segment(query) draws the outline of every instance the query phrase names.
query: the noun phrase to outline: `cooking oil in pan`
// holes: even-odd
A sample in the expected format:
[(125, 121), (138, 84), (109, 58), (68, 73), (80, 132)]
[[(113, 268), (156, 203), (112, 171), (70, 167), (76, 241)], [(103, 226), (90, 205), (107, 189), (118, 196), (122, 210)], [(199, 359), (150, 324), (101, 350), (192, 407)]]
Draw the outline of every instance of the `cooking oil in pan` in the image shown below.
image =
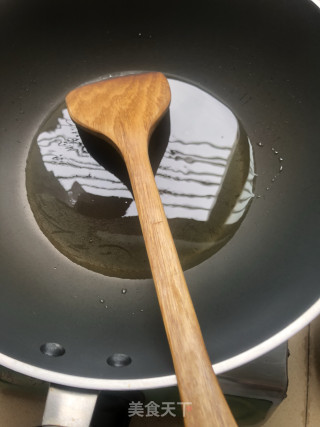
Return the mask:
[[(146, 278), (151, 276), (139, 222), (125, 166), (117, 153), (107, 144), (78, 130), (68, 115), (66, 106), (63, 102), (46, 120), (35, 137), (29, 153), (26, 170), (26, 183), (29, 202), (39, 227), (55, 247), (71, 260), (87, 268), (109, 276), (128, 278)], [(200, 263), (215, 253), (233, 236), (245, 215), (253, 195), (254, 169), (251, 146), (245, 133), (235, 115), (224, 105), (210, 94), (190, 83), (176, 78), (168, 78), (172, 94), (172, 99), (169, 111), (155, 131), (150, 141), (149, 152), (157, 184), (183, 268), (188, 269)]]

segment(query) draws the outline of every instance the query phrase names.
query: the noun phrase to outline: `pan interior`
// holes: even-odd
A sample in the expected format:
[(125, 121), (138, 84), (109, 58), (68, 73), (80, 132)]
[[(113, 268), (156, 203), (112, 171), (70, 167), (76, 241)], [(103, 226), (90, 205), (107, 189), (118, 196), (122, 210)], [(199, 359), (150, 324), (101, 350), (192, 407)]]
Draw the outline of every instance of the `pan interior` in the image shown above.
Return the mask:
[[(46, 120), (61, 105), (66, 93), (83, 83), (119, 70), (151, 70), (186, 78), (226, 104), (239, 120), (252, 144), (257, 177), (254, 186), (255, 196), (240, 226), (226, 245), (205, 261), (184, 272), (212, 364), (222, 373), (257, 356), (256, 345), (265, 353), (279, 343), (279, 330), (282, 342), (298, 329), (290, 325), (305, 326), (310, 319), (307, 314), (319, 298), (319, 197), (316, 197), (319, 179), (320, 144), (319, 97), (320, 90), (319, 9), (310, 1), (293, 0), (245, 1), (221, 0), (190, 2), (164, 2), (157, 10), (151, 1), (93, 1), (88, 9), (87, 2), (54, 2), (10, 0), (6, 2), (0, 17), (0, 41), (4, 59), (0, 68), (1, 86), (0, 143), (1, 201), (0, 205), (1, 299), (0, 364), (46, 381), (86, 388), (111, 389), (110, 379), (120, 381), (117, 387), (133, 387), (131, 379), (148, 379), (151, 387), (164, 386), (163, 377), (172, 376), (170, 384), (174, 384), (172, 361), (152, 280), (125, 279), (99, 274), (72, 261), (53, 246), (50, 240), (60, 235), (41, 232), (26, 196), (25, 170), (32, 140), (43, 131), (56, 129), (58, 119), (45, 129)], [(106, 362), (114, 354), (127, 354), (133, 362), (119, 369)], [(35, 186), (49, 186), (49, 172), (44, 170)], [(60, 358), (47, 355), (64, 350)], [(62, 208), (53, 223), (63, 218)], [(29, 199), (43, 196), (30, 193)], [(320, 312), (319, 303), (312, 314)], [(77, 213), (74, 207), (67, 206), (68, 210)], [(136, 388), (144, 388), (141, 383), (135, 383)]]
[[(55, 247), (73, 261), (87, 268), (109, 276), (134, 279), (151, 277), (150, 271), (137, 213), (124, 163), (116, 152), (97, 138), (90, 136), (77, 128), (70, 118), (65, 103), (63, 102), (51, 112), (35, 137), (29, 153), (26, 171), (28, 199), (39, 227)], [(253, 194), (254, 169), (251, 146), (245, 133), (235, 115), (224, 105), (207, 92), (190, 83), (177, 78), (168, 77), (173, 99), (169, 111), (152, 136), (149, 149), (156, 180), (181, 261), (184, 269), (191, 268), (211, 256), (225, 244), (236, 231), (246, 212)]]

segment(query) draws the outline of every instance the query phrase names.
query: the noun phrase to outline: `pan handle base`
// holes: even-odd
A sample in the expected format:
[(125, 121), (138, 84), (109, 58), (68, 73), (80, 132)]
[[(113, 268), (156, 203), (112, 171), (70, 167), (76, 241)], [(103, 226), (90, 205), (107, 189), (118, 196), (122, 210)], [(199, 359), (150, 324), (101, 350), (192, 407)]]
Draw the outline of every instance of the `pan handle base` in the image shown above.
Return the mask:
[(58, 385), (50, 385), (48, 393), (43, 417), (42, 422), (42, 426), (77, 427), (89, 427), (99, 392), (100, 391), (90, 390), (75, 389)]

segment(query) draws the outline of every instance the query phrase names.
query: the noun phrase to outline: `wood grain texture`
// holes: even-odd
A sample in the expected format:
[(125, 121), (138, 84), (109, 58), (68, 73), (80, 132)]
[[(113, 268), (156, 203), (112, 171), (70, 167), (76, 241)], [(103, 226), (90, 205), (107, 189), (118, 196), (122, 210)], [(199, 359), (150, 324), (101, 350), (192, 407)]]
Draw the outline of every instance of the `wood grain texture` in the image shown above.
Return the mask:
[(147, 74), (132, 75), (103, 81), (78, 88), (68, 94), (66, 100), (70, 115), (75, 122), (93, 132), (99, 134), (107, 140), (111, 140), (123, 156), (127, 167), (134, 195), (153, 277), (176, 373), (181, 400), (192, 403), (186, 411), (185, 425), (191, 427), (208, 426), (231, 427), (236, 425), (213, 371), (205, 346), (199, 325), (186, 283), (168, 223), (155, 182), (148, 155), (148, 142), (154, 128), (169, 106), (170, 100), (170, 88), (164, 75), (160, 73), (145, 73)]

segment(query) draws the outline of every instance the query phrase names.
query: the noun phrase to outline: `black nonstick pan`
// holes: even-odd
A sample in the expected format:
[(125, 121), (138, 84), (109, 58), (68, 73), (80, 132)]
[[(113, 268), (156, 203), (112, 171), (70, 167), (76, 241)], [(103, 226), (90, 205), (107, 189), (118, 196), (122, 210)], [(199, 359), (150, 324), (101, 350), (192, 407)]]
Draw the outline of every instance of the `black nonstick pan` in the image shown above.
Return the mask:
[[(90, 2), (57, 1), (51, 2), (9, 0), (0, 2), (0, 41), (2, 57), (0, 71), (1, 253), (0, 364), (20, 372), (58, 384), (97, 390), (143, 389), (175, 384), (172, 364), (153, 284), (146, 260), (129, 187), (115, 155), (106, 165), (94, 142), (86, 142), (64, 115), (64, 97), (73, 88), (83, 83), (134, 71), (161, 71), (175, 84), (183, 83), (216, 100), (237, 123), (238, 150), (232, 158), (246, 156), (246, 168), (238, 166), (239, 175), (225, 174), (225, 186), (210, 217), (210, 226), (203, 226), (203, 219), (177, 214), (173, 208), (169, 216), (181, 255), (186, 277), (210, 357), (218, 374), (249, 361), (275, 347), (304, 326), (319, 313), (319, 241), (320, 27), (320, 14), (316, 4), (306, 0), (162, 2), (159, 6), (146, 1)], [(110, 192), (104, 199), (98, 191), (90, 193), (83, 182), (64, 186), (58, 178), (67, 178), (61, 170), (47, 167), (57, 153), (44, 148), (49, 136), (58, 137), (65, 125), (83, 151), (85, 161), (111, 171), (123, 184), (122, 193)], [(157, 130), (150, 148), (156, 172), (161, 176), (161, 159), (168, 153), (177, 159), (181, 147), (173, 144), (176, 116), (186, 111), (189, 105), (185, 101), (173, 108)], [(248, 204), (237, 206), (244, 215), (226, 223), (225, 206), (242, 194), (244, 187), (249, 193)], [(187, 166), (202, 153), (208, 142), (201, 133), (201, 144), (183, 160)], [(89, 248), (99, 229), (100, 258)], [(61, 165), (69, 152), (67, 139), (61, 134), (60, 145), (65, 147)], [(168, 205), (177, 205), (176, 179)], [(179, 193), (184, 193), (192, 187), (189, 180), (179, 184)], [(220, 126), (223, 120), (216, 117), (210, 124)], [(198, 200), (189, 210), (200, 206)], [(88, 171), (86, 185), (92, 177)]]

